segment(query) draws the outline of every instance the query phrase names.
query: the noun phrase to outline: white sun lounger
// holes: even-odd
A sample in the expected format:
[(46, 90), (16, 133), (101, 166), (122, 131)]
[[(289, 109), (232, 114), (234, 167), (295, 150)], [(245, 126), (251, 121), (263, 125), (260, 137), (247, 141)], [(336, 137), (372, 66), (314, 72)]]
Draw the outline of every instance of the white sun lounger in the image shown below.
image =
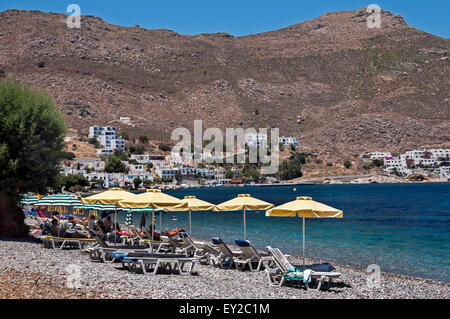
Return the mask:
[(210, 256), (217, 256), (221, 253), (218, 249), (204, 242), (197, 242), (192, 239), (186, 232), (182, 232), (178, 234), (181, 236), (188, 246), (181, 251), (188, 253), (193, 251), (193, 257), (199, 258), (206, 263), (210, 263)]
[(220, 252), (218, 255), (211, 255), (210, 257), (210, 261), (211, 265), (220, 267), (221, 268), (231, 268), (234, 264), (234, 262), (235, 258), (242, 254), (242, 251), (232, 251), (227, 245), (221, 238), (213, 238), (212, 241), (213, 243), (217, 248)]
[[(270, 286), (283, 286), (287, 281), (284, 275), (287, 271), (288, 273), (290, 269), (295, 269), (296, 267), (292, 265), (286, 257), (278, 248), (273, 248), (267, 245), (267, 250), (272, 256), (277, 268), (273, 269), (265, 269), (268, 279)], [(315, 271), (311, 273), (311, 281), (317, 282), (317, 290), (324, 288), (325, 290), (324, 284), (327, 283), (327, 287), (334, 279), (339, 278), (341, 274), (337, 272), (331, 272)], [(309, 283), (304, 283), (306, 289), (309, 289)]]
[[(200, 262), (198, 258), (187, 257), (183, 255), (165, 254), (155, 254), (148, 257), (126, 257), (122, 259), (122, 263), (124, 267), (128, 267), (129, 271), (137, 271), (140, 269), (144, 274), (148, 274), (155, 275), (161, 270), (162, 272), (167, 271), (171, 273), (176, 272), (182, 275), (191, 275), (193, 271), (194, 266), (196, 262)], [(185, 268), (187, 264), (187, 270)]]
[(121, 244), (114, 245), (110, 245), (103, 240), (96, 231), (91, 231), (91, 236), (92, 234), (93, 239), (97, 241), (97, 245), (87, 248), (86, 251), (89, 255), (92, 261), (97, 261), (101, 262), (114, 261), (111, 255), (114, 252), (121, 251), (144, 252), (151, 252), (151, 249), (146, 246), (125, 245)]
[(260, 271), (265, 265), (270, 266), (274, 264), (273, 256), (268, 255), (264, 255), (260, 254), (248, 240), (235, 240), (236, 244), (242, 252), (242, 253), (234, 259), (234, 263), (237, 269), (244, 270), (248, 266), (251, 271)]

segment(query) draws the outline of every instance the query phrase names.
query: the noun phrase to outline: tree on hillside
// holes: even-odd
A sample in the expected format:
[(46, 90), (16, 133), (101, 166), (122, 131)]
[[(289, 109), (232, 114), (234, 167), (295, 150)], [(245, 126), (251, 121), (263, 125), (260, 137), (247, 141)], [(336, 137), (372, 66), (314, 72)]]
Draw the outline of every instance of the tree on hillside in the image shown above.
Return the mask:
[(295, 153), (290, 156), (289, 160), (284, 160), (281, 165), (279, 169), (278, 175), (281, 180), (288, 180), (297, 178), (303, 176), (301, 169), (303, 164), (307, 163), (306, 162), (306, 158), (307, 154), (299, 153)]
[(46, 193), (47, 187), (53, 185), (58, 172), (58, 165), (62, 158), (63, 142), (66, 128), (63, 115), (54, 105), (53, 101), (45, 93), (35, 91), (14, 81), (0, 81), (0, 236), (14, 237), (27, 236), (27, 230), (23, 223), (24, 215), (17, 205), (22, 194), (29, 192)]
[(351, 161), (347, 160), (344, 162), (344, 165), (348, 170), (352, 165)]
[(126, 173), (127, 171), (126, 165), (122, 161), (119, 157), (115, 155), (111, 155), (110, 157), (109, 155), (108, 161), (105, 166), (105, 172), (110, 173)]
[(82, 187), (89, 186), (90, 184), (89, 180), (83, 175), (81, 174), (77, 174), (73, 175), (69, 175), (65, 176), (59, 175), (53, 185), (53, 188), (56, 190), (61, 191), (64, 186), (65, 190), (65, 191), (69, 191), (73, 186), (77, 186)]

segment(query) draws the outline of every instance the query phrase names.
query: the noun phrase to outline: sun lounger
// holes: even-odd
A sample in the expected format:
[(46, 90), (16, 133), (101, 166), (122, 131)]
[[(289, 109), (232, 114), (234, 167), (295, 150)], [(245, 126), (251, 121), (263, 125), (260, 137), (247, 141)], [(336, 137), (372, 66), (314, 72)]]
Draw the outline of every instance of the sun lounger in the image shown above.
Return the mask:
[(213, 238), (212, 241), (213, 243), (217, 248), (220, 252), (218, 255), (211, 255), (210, 257), (210, 261), (213, 266), (217, 266), (221, 268), (231, 268), (234, 264), (234, 259), (240, 255), (241, 255), (242, 251), (232, 251), (227, 245), (221, 238)]
[[(181, 275), (192, 275), (195, 263), (199, 261), (197, 258), (187, 257), (183, 255), (167, 254), (154, 254), (147, 257), (126, 257), (122, 259), (122, 264), (131, 271), (136, 271), (141, 270), (145, 274), (150, 274), (155, 275), (159, 272), (157, 271), (174, 273), (175, 272)], [(187, 264), (187, 269), (184, 268)]]
[(217, 256), (220, 254), (220, 251), (216, 248), (204, 242), (197, 242), (192, 239), (186, 232), (180, 232), (179, 235), (185, 241), (188, 246), (184, 250), (186, 251), (180, 250), (186, 253), (193, 252), (193, 257), (200, 258), (202, 262), (206, 263), (210, 263), (210, 255)]
[(183, 251), (186, 255), (186, 251), (185, 248), (189, 247), (189, 245), (185, 241), (181, 239), (168, 236), (160, 236), (161, 242), (158, 248), (157, 247), (156, 253), (165, 252), (175, 253), (176, 252)]
[[(294, 266), (279, 249), (268, 246), (267, 249), (272, 256), (277, 268), (271, 269), (265, 269), (268, 279), (270, 285), (273, 286), (275, 285), (282, 286), (287, 283), (293, 282), (305, 284), (306, 289), (309, 289), (309, 283), (303, 279), (306, 269)], [(335, 279), (341, 276), (341, 274), (337, 272), (327, 271), (316, 271), (311, 269), (310, 277), (311, 281), (317, 283), (317, 290), (324, 289)], [(315, 267), (309, 267), (321, 270), (317, 266)]]
[(45, 236), (40, 236), (39, 239), (41, 239), (43, 243), (45, 248), (55, 248), (59, 247), (60, 249), (69, 248), (77, 248), (82, 249), (84, 246), (95, 243), (95, 239), (87, 238), (72, 238), (60, 237), (44, 235)]
[(130, 240), (132, 244), (138, 243), (140, 245), (146, 245), (153, 249), (153, 248), (158, 247), (158, 249), (162, 241), (153, 240), (150, 238), (144, 238), (136, 227), (137, 226), (131, 225), (129, 226), (131, 230), (135, 235), (136, 236), (129, 239)]
[(254, 247), (248, 240), (235, 240), (236, 244), (242, 252), (241, 254), (234, 259), (234, 263), (236, 267), (236, 269), (245, 270), (247, 266), (252, 271), (260, 271), (262, 267), (266, 265), (271, 266), (274, 262), (273, 257), (269, 255), (259, 253)]
[(105, 241), (103, 239), (97, 231), (91, 231), (92, 238), (97, 241), (97, 245), (90, 247), (86, 250), (90, 257), (91, 261), (101, 261), (99, 262), (115, 261), (112, 257), (112, 253), (119, 251), (123, 251), (130, 252), (128, 251), (137, 252), (151, 252), (151, 249), (147, 246), (126, 245), (122, 244), (114, 244), (110, 245)]

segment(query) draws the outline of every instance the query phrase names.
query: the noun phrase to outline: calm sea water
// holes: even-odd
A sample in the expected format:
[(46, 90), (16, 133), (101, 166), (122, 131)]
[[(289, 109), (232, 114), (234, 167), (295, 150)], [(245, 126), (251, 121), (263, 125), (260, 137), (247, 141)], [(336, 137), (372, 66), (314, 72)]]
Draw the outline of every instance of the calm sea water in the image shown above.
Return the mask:
[[(192, 188), (165, 192), (182, 199), (185, 195), (194, 195), (201, 199), (217, 204), (230, 199), (242, 193), (248, 193), (255, 197), (278, 205), (293, 200), (298, 196), (309, 196), (316, 200), (344, 211), (344, 219), (306, 219), (306, 256), (358, 266), (366, 267), (371, 264), (378, 264), (382, 271), (397, 273), (450, 282), (450, 183), (425, 183), (419, 184), (324, 185), (307, 185), (291, 186), (215, 188)], [(265, 217), (264, 212), (247, 212), (247, 237), (257, 248), (263, 248), (268, 245), (279, 247), (283, 252), (298, 255), (302, 254), (301, 228), (303, 221), (299, 218), (277, 217)], [(220, 237), (228, 242), (243, 238), (243, 227), (242, 212), (192, 212), (192, 228), (194, 237), (209, 240), (213, 237)], [(162, 214), (162, 224), (164, 229), (183, 228), (188, 230), (188, 214), (184, 212)], [(133, 223), (139, 225), (140, 216), (133, 216)], [(123, 222), (124, 214), (118, 218)], [(159, 229), (159, 220), (155, 225)], [(171, 219), (176, 215), (177, 221)]]

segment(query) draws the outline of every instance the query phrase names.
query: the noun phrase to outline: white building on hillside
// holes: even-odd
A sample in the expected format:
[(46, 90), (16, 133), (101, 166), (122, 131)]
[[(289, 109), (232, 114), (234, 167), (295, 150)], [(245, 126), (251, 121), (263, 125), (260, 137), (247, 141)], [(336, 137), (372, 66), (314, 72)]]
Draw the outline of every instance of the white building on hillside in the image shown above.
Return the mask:
[(104, 155), (109, 156), (113, 154), (114, 152), (114, 150), (112, 149), (98, 149), (97, 152), (98, 155)]
[(411, 174), (411, 172), (407, 167), (405, 160), (401, 158), (397, 157), (386, 157), (384, 160), (385, 167), (385, 171), (390, 174), (392, 174), (396, 172), (407, 175)]
[(292, 145), (296, 147), (299, 147), (300, 145), (296, 138), (291, 136), (289, 137), (281, 136), (283, 137), (279, 137), (279, 143), (281, 143), (284, 145), (282, 146), (288, 147)]
[(83, 170), (87, 168), (93, 169), (95, 171), (100, 172), (98, 171), (103, 171), (105, 167), (105, 162), (99, 159), (99, 158), (92, 157), (89, 157), (85, 158), (81, 158), (77, 160), (77, 166), (79, 165), (81, 170)]
[(392, 154), (389, 152), (374, 152), (370, 153), (370, 159), (373, 160), (378, 160), (383, 159), (387, 157), (392, 157)]
[(439, 162), (445, 159), (446, 159), (450, 158), (450, 149), (431, 149), (427, 151), (431, 154), (431, 156), (432, 158)]
[(116, 132), (116, 128), (111, 126), (107, 126), (103, 127), (99, 126), (94, 126), (89, 128), (89, 138), (96, 138), (103, 147), (108, 150), (113, 150), (117, 149), (123, 151), (125, 148), (125, 140), (117, 137)]
[(175, 179), (176, 175), (180, 173), (180, 169), (178, 168), (156, 168), (155, 173), (161, 178), (170, 178)]

